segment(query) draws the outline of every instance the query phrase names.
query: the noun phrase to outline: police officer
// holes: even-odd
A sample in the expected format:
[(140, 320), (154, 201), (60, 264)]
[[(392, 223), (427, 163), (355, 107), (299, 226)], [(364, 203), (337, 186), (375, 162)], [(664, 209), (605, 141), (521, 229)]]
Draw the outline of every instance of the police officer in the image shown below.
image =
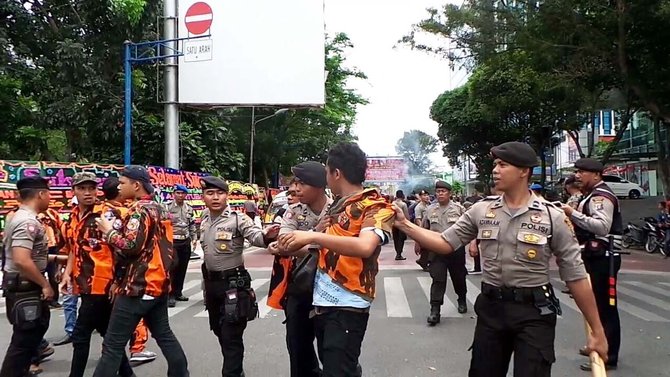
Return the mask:
[(13, 327), (13, 334), (0, 371), (0, 377), (22, 377), (28, 374), (32, 357), (38, 356), (40, 342), (48, 329), (50, 317), (49, 302), (54, 298), (54, 292), (49, 282), (44, 276), (48, 259), (48, 242), (45, 228), (37, 218), (38, 214), (48, 209), (50, 198), (48, 181), (40, 177), (21, 178), (17, 183), (17, 188), (21, 202), (21, 206), (6, 226), (4, 233), (2, 262), (3, 276), (3, 290), (6, 300), (7, 316)]
[[(590, 158), (582, 158), (575, 162), (576, 173), (574, 178), (580, 187), (584, 197), (575, 211), (569, 204), (562, 207), (575, 226), (578, 240), (582, 248), (582, 257), (584, 261), (585, 267), (591, 278), (591, 283), (601, 321), (605, 330), (609, 346), (608, 360), (605, 365), (607, 369), (616, 369), (621, 339), (620, 319), (617, 306), (616, 293), (616, 280), (621, 264), (620, 254), (623, 229), (623, 224), (618, 199), (611, 189), (602, 181), (603, 163)], [(587, 372), (591, 370), (590, 363), (585, 363), (579, 367)], [(578, 353), (588, 356), (587, 349), (583, 348)], [(610, 285), (610, 278), (614, 278), (613, 285)]]
[[(279, 261), (273, 265), (273, 280), (281, 276), (287, 283), (284, 291), (280, 282), (276, 281), (269, 297), (268, 302), (275, 297), (282, 302), (286, 317), (286, 338), (290, 361), (291, 377), (319, 377), (321, 373), (317, 356), (314, 346), (315, 335), (313, 320), (310, 316), (312, 309), (312, 290), (311, 284), (305, 286), (304, 282), (294, 280), (293, 276), (296, 266), (316, 269), (316, 257), (309, 254), (309, 247), (302, 248), (297, 250), (281, 250), (277, 247), (277, 243), (273, 242), (269, 249)], [(318, 162), (308, 161), (297, 165), (292, 168), (297, 196), (301, 202), (292, 205), (283, 217), (279, 234), (286, 234), (296, 230), (309, 231), (323, 231), (325, 225), (319, 222), (325, 215), (333, 201), (325, 193), (326, 184), (326, 174), (325, 167)], [(290, 263), (280, 263), (288, 257)], [(288, 271), (283, 270), (282, 266), (288, 266)], [(306, 265), (312, 263), (311, 268)], [(282, 267), (282, 271), (275, 270)]]
[[(426, 209), (431, 205), (430, 200), (430, 194), (425, 190), (421, 190), (419, 194), (419, 201), (416, 205), (414, 210), (415, 216), (415, 223), (420, 226), (422, 226), (424, 216), (425, 218)], [(415, 244), (415, 253), (421, 257), (415, 262), (425, 271), (429, 271), (429, 251), (421, 249), (419, 244)]]
[(412, 238), (431, 251), (448, 254), (475, 239), (479, 240), (483, 267), (481, 293), (474, 304), (477, 317), (469, 377), (506, 376), (512, 354), (514, 353), (514, 377), (532, 377), (551, 376), (551, 364), (555, 361), (554, 344), (556, 321), (560, 306), (549, 282), (550, 256), (556, 256), (561, 278), (568, 284), (576, 302), (593, 330), (588, 339), (588, 351), (595, 350), (606, 360), (607, 354), (607, 342), (577, 243), (570, 221), (561, 210), (533, 195), (527, 187), (533, 167), (537, 165), (537, 155), (527, 143), (509, 142), (492, 148), (491, 153), (494, 160), (493, 178), (497, 189), (502, 192), (502, 196), (489, 197), (475, 204), (452, 226), (441, 235), (421, 228), (402, 218), (401, 212), (396, 209), (396, 224)]
[[(430, 326), (434, 326), (440, 322), (440, 309), (443, 304), (447, 285), (447, 272), (451, 275), (451, 279), (458, 298), (458, 312), (462, 314), (467, 312), (466, 296), (467, 292), (466, 283), (465, 248), (461, 247), (450, 255), (431, 254), (429, 269), (432, 280), (430, 292), (430, 301), (431, 309), (427, 321)], [(456, 222), (465, 211), (464, 207), (451, 199), (451, 185), (439, 179), (435, 184), (435, 190), (437, 201), (426, 209), (422, 227), (435, 232), (442, 233)]]
[(194, 210), (185, 200), (188, 190), (186, 186), (179, 184), (175, 186), (173, 194), (174, 196), (173, 200), (167, 204), (167, 209), (171, 216), (171, 221), (173, 225), (173, 242), (177, 261), (172, 282), (172, 289), (168, 303), (168, 307), (174, 307), (177, 301), (189, 301), (188, 297), (185, 297), (182, 292), (185, 278), (192, 250), (196, 247), (197, 238), (194, 214)]
[(244, 266), (243, 250), (245, 238), (254, 246), (266, 247), (271, 240), (277, 236), (279, 229), (278, 225), (262, 230), (256, 226), (249, 217), (232, 211), (227, 202), (228, 184), (219, 177), (209, 176), (201, 179), (204, 202), (210, 213), (201, 224), (201, 243), (204, 253), (203, 276), (205, 288), (205, 301), (209, 316), (210, 328), (218, 338), (224, 359), (222, 371), (222, 377), (235, 377), (244, 376), (243, 365), (244, 348), (243, 341), (243, 334), (249, 320), (253, 320), (259, 314), (255, 294), (251, 288), (251, 278)]

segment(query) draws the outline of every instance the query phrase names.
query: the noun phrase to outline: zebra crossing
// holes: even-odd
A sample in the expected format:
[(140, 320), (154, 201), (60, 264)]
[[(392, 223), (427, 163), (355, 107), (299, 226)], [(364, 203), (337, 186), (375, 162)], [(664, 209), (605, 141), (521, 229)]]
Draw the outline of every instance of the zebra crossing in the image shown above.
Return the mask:
[[(377, 277), (377, 294), (370, 313), (372, 318), (419, 318), (423, 320), (429, 311), (429, 299), (431, 279), (427, 274), (396, 273), (397, 276), (388, 276), (382, 275)], [(623, 318), (628, 317), (647, 322), (670, 323), (670, 282), (647, 282), (621, 279), (618, 283), (618, 304), (620, 313)], [(183, 317), (207, 318), (208, 314), (204, 309), (202, 285), (198, 278), (186, 281), (183, 291), (189, 302), (179, 302), (176, 307), (168, 309), (168, 317), (175, 319)], [(442, 318), (471, 318), (474, 314), (473, 305), (480, 292), (480, 276), (467, 276), (467, 297), (469, 312), (465, 314), (458, 314), (456, 296), (450, 283), (445, 295), (441, 313)], [(252, 288), (256, 291), (259, 307), (260, 319), (283, 318), (283, 313), (268, 306), (267, 301), (270, 278), (266, 277), (257, 277), (252, 282)], [(574, 301), (564, 294), (558, 293), (563, 309), (563, 316), (570, 315), (567, 313), (579, 314), (579, 310)], [(0, 300), (0, 315), (4, 315), (6, 311), (5, 300)], [(563, 283), (555, 277), (552, 281), (555, 287), (562, 287)], [(188, 275), (195, 277), (194, 273)]]
[[(431, 279), (427, 274), (404, 273), (397, 276), (377, 276), (377, 296), (373, 302), (370, 314), (372, 318), (419, 318), (423, 321), (429, 311), (429, 299)], [(634, 280), (629, 281), (621, 280), (618, 285), (618, 303), (621, 316), (648, 322), (670, 322), (670, 283), (660, 282), (646, 282)], [(185, 284), (184, 293), (189, 298), (189, 302), (179, 302), (176, 307), (168, 309), (168, 315), (172, 318), (183, 316), (198, 318), (208, 318), (204, 307), (200, 280), (190, 280)], [(465, 314), (459, 314), (457, 310), (457, 300), (451, 284), (448, 284), (440, 317), (447, 318), (471, 318), (474, 314), (473, 306), (480, 291), (480, 276), (467, 276), (467, 297), (469, 312)], [(283, 318), (283, 313), (266, 305), (270, 278), (254, 278), (252, 285), (258, 298), (260, 318), (268, 320), (277, 317)], [(563, 309), (563, 316), (571, 315), (579, 315), (579, 310), (574, 301), (566, 294), (558, 293)], [(557, 278), (551, 280), (555, 287), (562, 287), (563, 283)]]

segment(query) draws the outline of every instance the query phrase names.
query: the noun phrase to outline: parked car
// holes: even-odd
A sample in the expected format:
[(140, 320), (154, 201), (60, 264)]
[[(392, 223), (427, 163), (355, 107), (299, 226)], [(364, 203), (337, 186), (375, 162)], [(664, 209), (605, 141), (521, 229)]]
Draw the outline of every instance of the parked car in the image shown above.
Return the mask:
[(624, 198), (636, 199), (640, 198), (645, 191), (637, 184), (626, 180), (621, 177), (613, 175), (603, 175), (603, 180), (613, 191), (616, 196)]

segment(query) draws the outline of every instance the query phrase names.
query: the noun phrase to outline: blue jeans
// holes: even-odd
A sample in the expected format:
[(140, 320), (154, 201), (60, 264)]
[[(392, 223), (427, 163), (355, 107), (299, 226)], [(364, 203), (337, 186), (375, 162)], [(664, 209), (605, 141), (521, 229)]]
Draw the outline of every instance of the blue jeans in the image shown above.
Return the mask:
[(71, 337), (73, 333), (77, 317), (77, 312), (78, 296), (70, 293), (66, 294), (63, 294), (63, 308), (65, 320), (65, 325), (64, 330), (67, 335)]

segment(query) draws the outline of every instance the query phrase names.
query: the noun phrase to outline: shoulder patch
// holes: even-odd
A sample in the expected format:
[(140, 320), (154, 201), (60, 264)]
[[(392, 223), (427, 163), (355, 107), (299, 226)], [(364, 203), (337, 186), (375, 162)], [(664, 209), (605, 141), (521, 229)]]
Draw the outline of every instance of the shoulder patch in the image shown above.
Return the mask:
[(488, 196), (481, 200), (488, 201), (492, 201), (497, 200), (501, 197), (498, 195), (490, 195), (492, 196)]

